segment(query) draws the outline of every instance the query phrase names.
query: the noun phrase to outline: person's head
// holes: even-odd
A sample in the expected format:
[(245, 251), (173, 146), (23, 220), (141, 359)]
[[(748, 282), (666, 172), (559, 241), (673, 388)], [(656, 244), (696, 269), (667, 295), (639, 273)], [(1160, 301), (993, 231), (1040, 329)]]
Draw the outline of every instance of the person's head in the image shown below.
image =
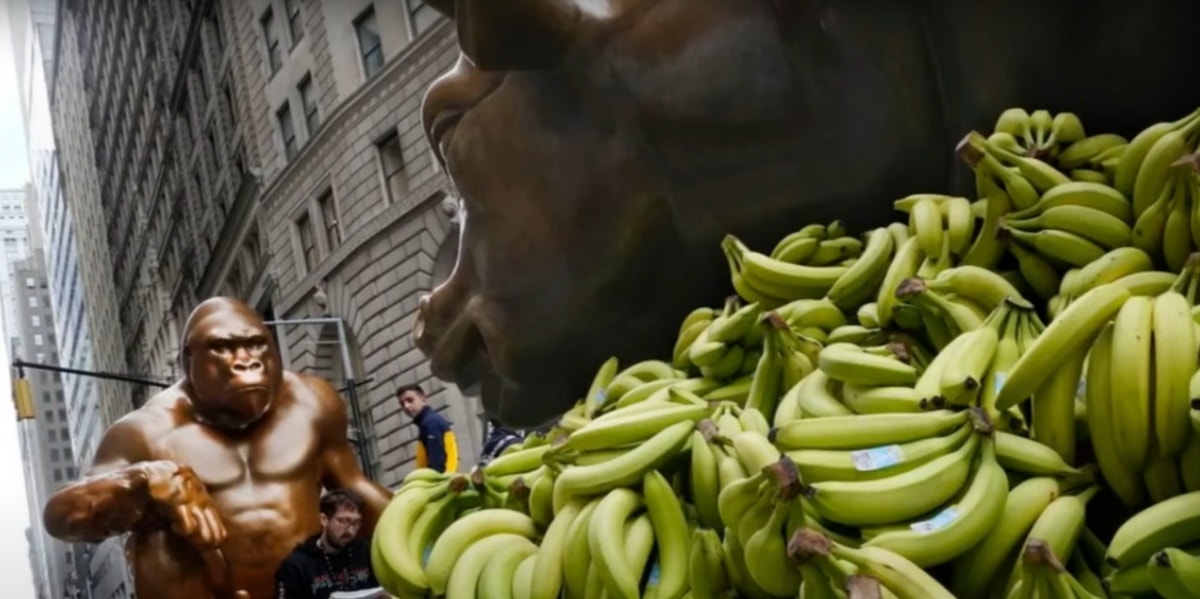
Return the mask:
[(218, 297), (206, 300), (197, 306), (188, 318), (181, 344), (181, 364), (183, 368), (184, 383), (197, 414), (204, 421), (226, 429), (243, 429), (260, 419), (270, 408), (281, 386), (282, 368), (273, 337), (257, 313), (242, 301), (232, 298)]
[(427, 397), (423, 389), (419, 385), (413, 384), (401, 386), (396, 393), (397, 399), (402, 409), (410, 418), (417, 416), (427, 404)]
[(339, 549), (347, 545), (355, 538), (362, 523), (362, 502), (353, 494), (344, 490), (332, 490), (322, 496), (320, 502), (320, 519), (322, 527), (322, 539), (327, 546), (333, 549)]

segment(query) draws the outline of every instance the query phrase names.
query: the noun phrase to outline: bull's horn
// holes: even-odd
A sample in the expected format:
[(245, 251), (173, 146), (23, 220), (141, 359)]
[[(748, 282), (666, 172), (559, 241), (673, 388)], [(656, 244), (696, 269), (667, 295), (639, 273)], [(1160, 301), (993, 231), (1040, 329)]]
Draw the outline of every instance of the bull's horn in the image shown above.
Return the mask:
[(477, 67), (486, 70), (512, 70), (546, 68), (557, 62), (575, 35), (581, 11), (573, 0), (455, 0), (454, 8), (460, 47)]

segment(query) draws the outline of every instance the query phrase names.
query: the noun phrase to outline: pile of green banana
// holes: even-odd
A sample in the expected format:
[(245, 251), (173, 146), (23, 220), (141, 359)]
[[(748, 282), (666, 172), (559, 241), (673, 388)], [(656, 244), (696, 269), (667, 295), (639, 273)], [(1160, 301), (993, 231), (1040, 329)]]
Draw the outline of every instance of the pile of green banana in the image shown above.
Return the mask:
[(611, 357), (600, 365), (586, 394), (550, 428), (468, 473), (411, 472), (378, 522), (372, 546), (373, 564), (384, 587), (396, 597), (687, 599), (1011, 597), (1015, 598), (1200, 597), (1200, 178), (1200, 111), (1127, 137), (1112, 133), (1087, 135), (1078, 116), (1012, 108), (1001, 114), (990, 136), (971, 131), (956, 150), (975, 176), (975, 198), (919, 192), (894, 201), (904, 220), (855, 235), (840, 222), (806, 225), (762, 252), (730, 234), (721, 242), (734, 292), (720, 306), (696, 308), (682, 320), (671, 356), (628, 364)]

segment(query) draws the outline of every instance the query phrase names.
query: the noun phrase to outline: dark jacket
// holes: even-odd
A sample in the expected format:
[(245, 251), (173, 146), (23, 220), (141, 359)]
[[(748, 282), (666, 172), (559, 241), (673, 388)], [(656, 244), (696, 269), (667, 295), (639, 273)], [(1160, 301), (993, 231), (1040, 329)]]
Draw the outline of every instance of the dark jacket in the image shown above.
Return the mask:
[(413, 418), (418, 430), (418, 441), (416, 455), (417, 468), (429, 468), (442, 472), (456, 472), (458, 464), (457, 447), (455, 436), (449, 422), (437, 411), (427, 405)]
[(275, 575), (276, 599), (327, 599), (334, 591), (350, 591), (368, 589), (380, 586), (371, 567), (369, 542), (358, 537), (336, 553), (327, 553), (317, 546), (318, 533), (297, 546), (278, 568)]
[(481, 464), (485, 464), (500, 455), (506, 448), (523, 442), (523, 437), (518, 433), (501, 426), (493, 421), (489, 423), (489, 430), (483, 445), (481, 453)]

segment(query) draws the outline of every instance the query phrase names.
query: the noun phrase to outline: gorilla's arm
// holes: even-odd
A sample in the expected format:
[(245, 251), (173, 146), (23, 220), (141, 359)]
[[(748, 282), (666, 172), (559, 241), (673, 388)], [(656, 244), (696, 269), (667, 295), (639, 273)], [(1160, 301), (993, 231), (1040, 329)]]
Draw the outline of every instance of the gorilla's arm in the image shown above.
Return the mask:
[(346, 436), (347, 420), (345, 405), (336, 390), (327, 381), (307, 376), (303, 379), (309, 384), (319, 402), (319, 413), (317, 424), (321, 440), (321, 452), (322, 484), (329, 489), (341, 488), (354, 493), (364, 504), (363, 515), (364, 521), (358, 535), (368, 539), (373, 533), (376, 521), (390, 500), (392, 493), (382, 486), (366, 477), (360, 468)]
[(149, 491), (154, 462), (146, 462), (148, 455), (143, 424), (135, 418), (126, 417), (114, 425), (104, 434), (92, 464), (76, 482), (67, 485), (52, 495), (44, 508), (43, 519), (48, 532), (56, 538), (72, 542), (99, 542), (109, 537), (127, 532), (146, 524), (156, 516), (151, 510), (152, 500)]

